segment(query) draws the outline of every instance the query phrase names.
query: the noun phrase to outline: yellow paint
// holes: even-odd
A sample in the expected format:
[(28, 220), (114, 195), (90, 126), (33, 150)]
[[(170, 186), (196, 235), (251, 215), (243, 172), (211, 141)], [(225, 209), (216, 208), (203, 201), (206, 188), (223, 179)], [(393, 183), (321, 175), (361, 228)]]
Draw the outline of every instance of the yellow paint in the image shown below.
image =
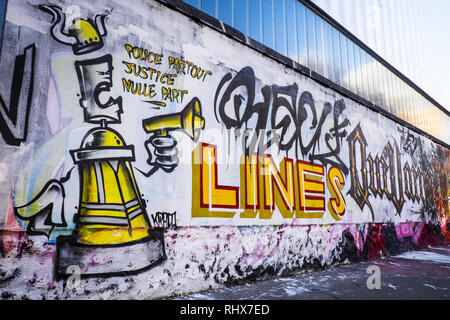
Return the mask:
[(259, 180), (260, 178), (258, 172), (259, 168), (258, 161), (258, 156), (255, 152), (251, 157), (243, 155), (241, 159), (240, 172), (240, 185), (245, 187), (241, 187), (240, 190), (241, 207), (245, 210), (239, 214), (241, 218), (255, 218), (259, 211)]
[(335, 167), (331, 167), (328, 172), (327, 181), (327, 187), (330, 193), (331, 197), (328, 202), (328, 209), (330, 213), (335, 220), (341, 220), (341, 218), (345, 212), (345, 199), (341, 192), (345, 185), (345, 181), (341, 171)]
[(79, 40), (82, 42), (89, 43), (96, 42), (100, 42), (100, 37), (97, 32), (95, 28), (93, 27), (91, 23), (85, 20), (79, 19), (74, 24), (73, 28), (75, 29), (79, 36)]
[(200, 143), (192, 153), (192, 213), (192, 217), (204, 217), (231, 218), (236, 214), (230, 208), (230, 212), (216, 211), (215, 207), (226, 207), (235, 206), (239, 207), (238, 201), (239, 193), (239, 187), (226, 187), (217, 185), (219, 179), (217, 170), (214, 164), (216, 161), (216, 152), (214, 146)]
[(99, 203), (98, 196), (98, 189), (94, 166), (86, 164), (80, 164), (80, 169), (82, 173), (83, 178), (83, 182), (82, 203)]
[(262, 218), (271, 218), (272, 214), (271, 214), (275, 209), (275, 204), (276, 204), (281, 214), (284, 218), (293, 218), (295, 207), (295, 202), (293, 168), (293, 161), (289, 159), (283, 159), (280, 164), (281, 173), (275, 165), (271, 156), (262, 156), (262, 169), (264, 184), (264, 213), (259, 215)]
[[(101, 203), (99, 187), (97, 183), (98, 179), (96, 174), (94, 161), (89, 162), (80, 166), (83, 173), (82, 190), (82, 198), (81, 207), (79, 211), (80, 216), (99, 217), (117, 217), (129, 219), (129, 226), (125, 227), (102, 224), (85, 225), (80, 223), (78, 234), (78, 242), (86, 244), (117, 244), (132, 241), (136, 241), (149, 235), (149, 226), (144, 216), (145, 213), (141, 207), (140, 199), (136, 192), (135, 183), (128, 161), (122, 161), (117, 164), (117, 173), (107, 160), (101, 160), (99, 163), (103, 182), (104, 192), (104, 202)], [(135, 205), (127, 207), (122, 210), (94, 209), (89, 209), (89, 206), (107, 206), (109, 205), (124, 206), (134, 201)], [(129, 214), (136, 210), (141, 210), (143, 212), (132, 220), (128, 218)]]
[[(101, 158), (82, 161), (78, 163), (80, 174), (80, 188), (81, 192), (76, 231), (78, 243), (95, 245), (122, 244), (132, 241), (136, 241), (148, 236), (150, 226), (134, 176), (131, 165), (127, 159), (115, 158), (113, 151), (110, 159)], [(99, 128), (83, 139), (82, 148), (89, 148), (93, 151), (114, 147), (124, 147), (125, 144), (117, 133), (107, 128)], [(84, 141), (91, 141), (89, 147), (85, 145)]]
[(301, 218), (322, 218), (325, 210), (325, 205), (324, 188), (319, 186), (322, 182), (324, 171), (323, 166), (310, 163), (306, 163), (302, 161), (297, 161), (298, 190), (299, 200), (299, 205), (296, 217)]
[(337, 168), (331, 167), (327, 181), (325, 177), (325, 169), (323, 165), (305, 161), (283, 158), (278, 167), (271, 156), (254, 154), (241, 157), (240, 168), (239, 186), (224, 186), (219, 184), (219, 175), (216, 163), (217, 149), (215, 145), (200, 143), (192, 154), (192, 217), (214, 217), (229, 218), (234, 217), (236, 212), (240, 212), (240, 218), (255, 219), (271, 219), (275, 211), (279, 212), (283, 218), (322, 218), (326, 209), (326, 186), (331, 196), (328, 202), (328, 207), (334, 219), (340, 220), (345, 212), (345, 201), (341, 191), (344, 186), (344, 178), (342, 172)]
[(130, 227), (122, 227), (102, 225), (90, 225), (89, 228), (81, 228), (78, 234), (79, 238), (78, 242), (85, 244), (98, 245), (108, 245), (121, 244), (138, 240), (147, 237), (149, 234), (148, 225), (143, 215), (140, 215), (131, 221)]
[(202, 151), (203, 156), (202, 161), (202, 166), (203, 202), (205, 205), (209, 205), (222, 207), (227, 206), (237, 206), (238, 204), (236, 199), (238, 198), (236, 190), (228, 189), (218, 186), (218, 179), (216, 166), (215, 162), (216, 162), (215, 148), (209, 147), (204, 147)]

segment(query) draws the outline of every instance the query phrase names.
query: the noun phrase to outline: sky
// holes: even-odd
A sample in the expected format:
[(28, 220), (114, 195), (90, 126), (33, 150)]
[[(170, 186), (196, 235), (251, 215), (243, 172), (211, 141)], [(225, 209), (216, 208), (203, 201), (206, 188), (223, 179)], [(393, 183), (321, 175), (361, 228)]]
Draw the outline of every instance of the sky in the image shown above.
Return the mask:
[(426, 92), (445, 108), (450, 111), (450, 0), (311, 0), (317, 5), (323, 9), (331, 16), (362, 41)]

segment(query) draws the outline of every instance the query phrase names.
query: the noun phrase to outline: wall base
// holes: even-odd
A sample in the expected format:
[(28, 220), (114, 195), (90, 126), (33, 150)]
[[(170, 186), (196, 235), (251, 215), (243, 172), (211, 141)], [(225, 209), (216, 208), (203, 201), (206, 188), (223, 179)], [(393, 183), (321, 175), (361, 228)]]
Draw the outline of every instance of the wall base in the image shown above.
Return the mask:
[[(206, 290), (232, 284), (238, 284), (290, 274), (303, 270), (312, 270), (343, 263), (353, 263), (382, 256), (393, 255), (427, 246), (448, 243), (449, 232), (438, 225), (422, 223), (403, 223), (398, 225), (390, 224), (374, 224), (354, 225), (336, 224), (331, 226), (317, 225), (301, 226), (207, 227), (191, 227), (167, 229), (164, 233), (166, 260), (150, 269), (134, 274), (112, 275), (95, 278), (81, 279), (76, 287), (68, 286), (68, 280), (56, 280), (55, 274), (57, 250), (55, 244), (47, 243), (46, 236), (30, 237), (21, 232), (2, 231), (1, 236), (2, 263), (0, 273), (0, 294), (3, 299), (154, 299)], [(92, 270), (98, 267), (92, 259)]]

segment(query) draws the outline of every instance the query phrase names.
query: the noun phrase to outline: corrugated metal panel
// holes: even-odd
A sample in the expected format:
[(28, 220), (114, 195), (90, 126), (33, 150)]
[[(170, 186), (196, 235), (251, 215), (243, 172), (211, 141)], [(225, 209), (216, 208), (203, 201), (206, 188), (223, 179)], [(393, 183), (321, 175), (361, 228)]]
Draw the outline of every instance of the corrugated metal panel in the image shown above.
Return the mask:
[[(351, 39), (342, 33), (343, 29), (333, 22), (307, 1), (291, 0), (186, 0), (186, 2), (225, 22), (250, 37), (302, 64), (329, 79), (442, 140), (450, 143), (450, 117), (366, 51)], [(394, 1), (380, 0), (311, 0), (319, 7), (390, 64), (394, 66), (407, 77), (420, 84), (431, 84), (442, 89), (442, 81), (436, 81), (430, 73), (424, 62), (432, 55), (426, 46), (436, 40), (438, 32), (436, 26), (426, 27), (426, 23), (436, 12), (436, 6), (429, 5), (420, 0), (398, 0)]]

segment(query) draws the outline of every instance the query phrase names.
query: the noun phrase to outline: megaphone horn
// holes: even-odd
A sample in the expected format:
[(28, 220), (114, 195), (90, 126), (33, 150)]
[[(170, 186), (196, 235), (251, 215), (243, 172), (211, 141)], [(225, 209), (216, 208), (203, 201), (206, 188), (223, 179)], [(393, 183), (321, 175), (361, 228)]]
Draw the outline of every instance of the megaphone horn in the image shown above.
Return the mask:
[(204, 129), (205, 121), (202, 115), (200, 100), (196, 97), (191, 100), (181, 112), (157, 116), (145, 119), (141, 122), (146, 133), (154, 133), (158, 136), (167, 136), (169, 131), (181, 130), (190, 136), (193, 141), (197, 143), (201, 130)]

